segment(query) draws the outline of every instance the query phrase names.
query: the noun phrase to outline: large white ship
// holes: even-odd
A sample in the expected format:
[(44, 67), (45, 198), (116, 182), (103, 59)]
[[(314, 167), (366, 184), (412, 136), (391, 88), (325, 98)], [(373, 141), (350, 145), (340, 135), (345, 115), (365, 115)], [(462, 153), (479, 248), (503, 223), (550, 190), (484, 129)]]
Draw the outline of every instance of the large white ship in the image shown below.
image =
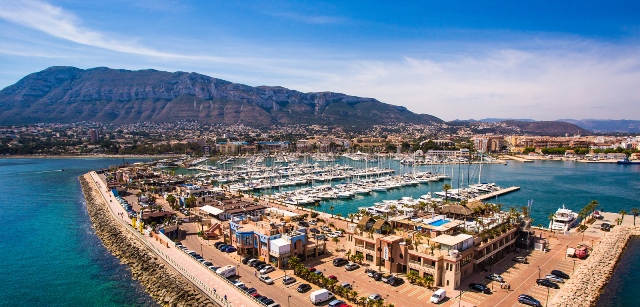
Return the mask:
[(550, 229), (555, 230), (567, 231), (574, 226), (578, 221), (578, 214), (569, 209), (566, 209), (563, 204), (563, 207), (557, 210), (555, 214), (554, 218), (550, 223)]

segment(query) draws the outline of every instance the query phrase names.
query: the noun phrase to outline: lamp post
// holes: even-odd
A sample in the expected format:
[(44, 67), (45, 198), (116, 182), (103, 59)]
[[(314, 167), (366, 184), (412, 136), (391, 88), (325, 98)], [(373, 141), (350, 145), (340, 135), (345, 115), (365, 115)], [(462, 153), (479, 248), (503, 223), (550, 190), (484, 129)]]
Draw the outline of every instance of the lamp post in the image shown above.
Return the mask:
[(288, 295), (287, 299), (287, 303), (288, 307), (290, 307), (290, 301), (291, 295)]
[(548, 292), (548, 293), (545, 306), (548, 306), (548, 301), (550, 292), (550, 288), (548, 287), (547, 286)]
[(538, 279), (541, 279), (541, 270), (539, 265), (538, 268)]
[(461, 291), (459, 295), (459, 307), (461, 306), (462, 295), (467, 291)]

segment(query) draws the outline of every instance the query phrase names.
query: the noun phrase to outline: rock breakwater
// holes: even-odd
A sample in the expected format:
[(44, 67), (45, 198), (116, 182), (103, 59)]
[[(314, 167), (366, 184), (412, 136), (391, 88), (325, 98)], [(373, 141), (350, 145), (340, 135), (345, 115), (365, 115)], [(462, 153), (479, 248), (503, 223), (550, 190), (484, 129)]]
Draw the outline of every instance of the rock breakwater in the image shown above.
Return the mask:
[(96, 234), (100, 238), (107, 249), (123, 263), (129, 266), (133, 277), (139, 281), (150, 295), (160, 304), (164, 306), (217, 306), (198, 291), (194, 287), (143, 245), (119, 223), (114, 219), (95, 187), (90, 184), (90, 178), (86, 175), (79, 178), (85, 199), (88, 212)]
[(632, 226), (616, 226), (605, 238), (600, 241), (584, 263), (578, 268), (574, 275), (566, 284), (558, 295), (549, 304), (550, 307), (583, 306), (595, 306), (598, 299), (605, 286), (613, 273), (616, 265), (624, 250), (630, 237), (640, 235), (640, 228)]

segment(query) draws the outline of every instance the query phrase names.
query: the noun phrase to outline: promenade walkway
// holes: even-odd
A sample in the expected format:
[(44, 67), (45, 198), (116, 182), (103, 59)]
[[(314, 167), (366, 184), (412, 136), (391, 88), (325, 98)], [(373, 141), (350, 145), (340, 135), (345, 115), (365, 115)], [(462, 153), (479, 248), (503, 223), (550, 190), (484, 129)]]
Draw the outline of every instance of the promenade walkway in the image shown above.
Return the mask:
[(128, 215), (124, 209), (108, 189), (105, 183), (96, 172), (90, 173), (93, 182), (108, 205), (113, 216), (118, 221), (153, 252), (170, 265), (179, 273), (201, 290), (202, 293), (221, 306), (235, 306), (239, 307), (260, 306), (260, 304), (251, 297), (241, 292), (226, 279), (221, 277), (202, 265), (194, 259), (175, 247), (172, 242), (161, 242), (151, 237), (144, 236), (131, 227)]

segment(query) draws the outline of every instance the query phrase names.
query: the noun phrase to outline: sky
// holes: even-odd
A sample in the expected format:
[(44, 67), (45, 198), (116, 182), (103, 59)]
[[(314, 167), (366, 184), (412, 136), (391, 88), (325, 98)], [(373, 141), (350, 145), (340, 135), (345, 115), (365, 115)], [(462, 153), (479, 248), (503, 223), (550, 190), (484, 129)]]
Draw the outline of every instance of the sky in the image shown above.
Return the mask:
[(305, 92), (330, 91), (377, 99), (385, 103), (404, 106), (413, 112), (430, 114), (443, 119), (522, 118), (541, 120), (571, 119), (640, 119), (640, 2), (636, 1), (403, 1), (261, 1), (118, 0), (102, 1), (70, 0), (0, 0), (0, 89), (12, 84), (26, 75), (52, 66), (105, 67), (134, 70), (147, 69), (194, 72), (247, 85), (277, 85)]

